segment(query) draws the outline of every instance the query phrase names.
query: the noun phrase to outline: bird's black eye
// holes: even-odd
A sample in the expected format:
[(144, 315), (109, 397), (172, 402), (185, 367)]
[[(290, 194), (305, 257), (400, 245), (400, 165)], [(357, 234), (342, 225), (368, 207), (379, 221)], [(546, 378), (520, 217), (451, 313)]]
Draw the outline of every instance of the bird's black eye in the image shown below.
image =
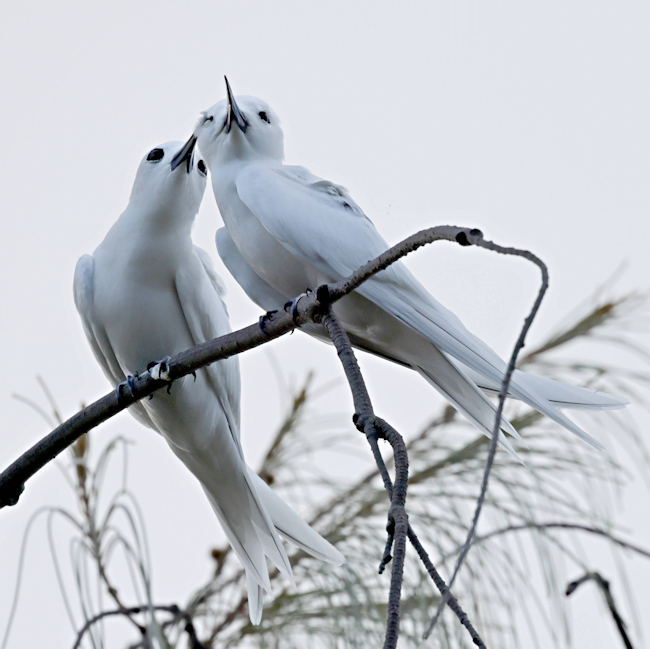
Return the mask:
[(207, 169), (205, 164), (203, 160), (199, 160), (197, 167), (200, 173), (204, 175), (207, 175)]
[(209, 121), (213, 121), (214, 117), (212, 116), (205, 116), (204, 123), (205, 123)]
[(149, 152), (147, 157), (147, 161), (158, 162), (163, 159), (164, 155), (164, 150), (159, 148), (155, 148)]
[(261, 119), (266, 122), (270, 124), (270, 121), (265, 111), (260, 111), (258, 114)]

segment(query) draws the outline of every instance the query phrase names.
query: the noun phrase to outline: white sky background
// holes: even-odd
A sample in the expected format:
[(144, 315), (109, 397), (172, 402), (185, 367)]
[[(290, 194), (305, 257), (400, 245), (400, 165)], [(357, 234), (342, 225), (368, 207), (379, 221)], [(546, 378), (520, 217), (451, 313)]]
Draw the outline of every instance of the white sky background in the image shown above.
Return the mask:
[[(285, 132), (287, 160), (348, 187), (391, 244), (425, 226), (447, 223), (480, 227), (489, 239), (534, 250), (549, 264), (552, 287), (531, 335), (534, 342), (626, 260), (630, 266), (619, 284), (621, 291), (647, 288), (650, 187), (649, 4), (641, 2), (544, 2), (533, 9), (521, 3), (297, 2), (55, 2), (26, 1), (3, 5), (0, 40), (3, 100), (0, 108), (2, 249), (1, 340), (4, 369), (0, 377), (0, 464), (3, 468), (47, 431), (39, 419), (9, 395), (13, 392), (40, 399), (34, 376), (40, 373), (52, 388), (65, 416), (107, 392), (108, 385), (92, 356), (72, 302), (72, 276), (77, 257), (95, 248), (126, 204), (138, 161), (155, 144), (188, 137), (199, 112), (224, 97), (223, 73), (227, 74), (236, 93), (262, 96), (279, 112)], [(125, 414), (92, 434), (96, 445), (119, 431), (138, 441), (131, 454), (131, 485), (145, 508), (153, 553), (157, 599), (180, 602), (204, 579), (210, 566), (207, 550), (218, 537), (217, 523), (196, 484), (160, 440)], [(438, 243), (407, 262), (440, 301), (460, 315), (466, 325), (506, 357), (535, 294), (539, 275), (523, 262)], [(9, 646), (70, 647), (73, 635), (60, 605), (41, 522), (32, 539), (22, 603)], [(425, 421), (437, 399), (418, 376), (377, 360), (363, 358), (370, 388), (380, 414), (405, 431)], [(268, 353), (259, 349), (243, 356), (243, 443), (251, 465), (259, 456), (282, 411)], [(18, 507), (0, 511), (0, 630), (4, 629), (20, 536), (29, 515), (40, 505), (66, 501), (68, 491), (57, 469), (51, 465), (29, 483)], [(271, 346), (294, 384), (313, 366), (322, 381), (342, 375), (331, 349), (297, 334)], [(220, 264), (212, 238), (221, 221), (209, 187), (195, 229), (196, 242), (209, 251), (229, 289), (228, 300), (233, 327), (250, 324), (260, 315)], [(619, 641), (607, 616), (586, 589), (573, 602), (576, 647), (608, 646)], [(637, 484), (627, 498), (627, 522), (639, 543), (650, 545), (647, 490)], [(650, 565), (634, 563), (633, 583), (642, 612), (650, 603)], [(351, 400), (340, 390), (331, 407), (351, 414)]]

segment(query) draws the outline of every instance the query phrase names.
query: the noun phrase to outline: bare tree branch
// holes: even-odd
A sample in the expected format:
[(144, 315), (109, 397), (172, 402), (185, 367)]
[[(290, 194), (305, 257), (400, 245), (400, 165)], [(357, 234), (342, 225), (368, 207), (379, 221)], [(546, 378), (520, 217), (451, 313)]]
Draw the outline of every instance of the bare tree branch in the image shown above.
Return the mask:
[[(131, 390), (123, 392), (120, 397), (113, 391), (91, 404), (63, 423), (32, 447), (0, 474), (0, 507), (15, 505), (24, 489), (25, 482), (82, 435), (120, 412), (134, 403), (167, 386), (168, 382), (153, 380), (148, 371), (134, 378)], [(175, 356), (168, 361), (170, 380), (178, 379), (212, 363), (249, 350), (275, 339), (311, 321), (318, 305), (315, 294), (310, 294), (299, 300), (291, 313), (279, 312), (269, 316), (265, 319), (263, 328), (255, 324), (192, 348)], [(480, 231), (452, 226), (440, 226), (419, 232), (391, 248), (374, 260), (370, 261), (349, 277), (330, 286), (330, 301), (334, 302), (358, 287), (361, 283), (407, 254), (427, 243), (442, 240), (455, 241), (463, 245), (473, 244), (488, 247), (492, 244), (483, 241)]]
[(532, 529), (538, 530), (557, 529), (561, 529), (581, 531), (600, 536), (621, 547), (630, 550), (650, 559), (650, 551), (621, 539), (604, 530), (580, 524), (567, 523), (563, 522), (553, 522), (535, 523), (534, 522), (518, 525), (514, 525), (498, 529), (484, 535), (475, 538), (474, 544), (478, 544), (497, 536), (516, 531), (528, 531)]
[[(385, 647), (395, 647), (399, 625), (399, 605), (405, 552), (404, 541), (407, 535), (441, 594), (462, 623), (468, 630), (475, 644), (484, 649), (485, 645), (453, 595), (433, 565), (426, 551), (408, 522), (405, 507), (405, 503), (408, 480), (408, 459), (406, 446), (402, 437), (383, 420), (375, 416), (365, 384), (349, 340), (329, 307), (326, 314), (321, 320), (332, 340), (343, 365), (353, 396), (355, 408), (354, 422), (358, 429), (365, 434), (370, 445), (380, 474), (391, 503), (389, 515), (387, 546), (379, 568), (380, 574), (391, 559), (390, 550), (394, 544), (396, 557), (393, 563), (389, 598), (387, 630)], [(396, 477), (395, 487), (392, 482), (378, 447), (378, 437), (386, 439), (393, 446)], [(327, 304), (326, 286), (319, 288), (321, 294), (317, 297), (322, 304)]]
[[(365, 434), (368, 439), (391, 502), (387, 523), (388, 541), (380, 567), (380, 573), (392, 557), (393, 563), (388, 601), (387, 622), (384, 649), (392, 649), (396, 648), (399, 632), (399, 612), (405, 555), (406, 536), (409, 525), (405, 507), (408, 479), (408, 457), (403, 437), (384, 421), (375, 416), (370, 398), (353, 350), (347, 335), (334, 315), (327, 294), (327, 286), (322, 286), (317, 292), (317, 298), (321, 304), (326, 305), (327, 311), (322, 317), (318, 318), (325, 327), (336, 348), (353, 395), (355, 409), (354, 422), (358, 429)], [(378, 448), (376, 440), (380, 437), (387, 440), (393, 448), (395, 467), (395, 481), (393, 485)], [(394, 557), (390, 556), (390, 547), (394, 548)]]
[(597, 572), (587, 572), (584, 576), (577, 580), (568, 584), (565, 594), (569, 597), (579, 586), (587, 581), (592, 580), (596, 582), (604, 597), (616, 624), (626, 649), (634, 649), (626, 631), (626, 626), (616, 607), (609, 585), (609, 581), (605, 579)]
[[(86, 632), (97, 622), (107, 617), (118, 616), (124, 616), (132, 620), (131, 616), (141, 613), (148, 612), (152, 609), (156, 611), (161, 611), (170, 613), (176, 618), (182, 618), (185, 622), (185, 630), (188, 635), (189, 641), (189, 649), (207, 649), (207, 647), (199, 641), (196, 634), (191, 616), (176, 605), (163, 606), (157, 605), (152, 607), (146, 606), (140, 606), (128, 608), (120, 608), (102, 612), (89, 619), (79, 632), (76, 640), (73, 649), (79, 649), (82, 640)], [(145, 634), (145, 629), (141, 627), (141, 632)]]

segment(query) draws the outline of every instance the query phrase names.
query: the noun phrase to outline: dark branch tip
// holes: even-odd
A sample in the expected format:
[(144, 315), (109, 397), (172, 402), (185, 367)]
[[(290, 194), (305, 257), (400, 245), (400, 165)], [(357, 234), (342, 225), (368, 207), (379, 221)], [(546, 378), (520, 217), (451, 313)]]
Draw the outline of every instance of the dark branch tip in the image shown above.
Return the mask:
[(393, 558), (391, 554), (388, 554), (383, 557), (378, 570), (378, 574), (383, 574), (387, 565), (389, 564), (392, 559)]
[(25, 488), (25, 483), (20, 483), (12, 487), (6, 488), (6, 492), (2, 494), (2, 498), (0, 498), (0, 508), (7, 506), (13, 506), (17, 504), (19, 500), (20, 496), (23, 492)]

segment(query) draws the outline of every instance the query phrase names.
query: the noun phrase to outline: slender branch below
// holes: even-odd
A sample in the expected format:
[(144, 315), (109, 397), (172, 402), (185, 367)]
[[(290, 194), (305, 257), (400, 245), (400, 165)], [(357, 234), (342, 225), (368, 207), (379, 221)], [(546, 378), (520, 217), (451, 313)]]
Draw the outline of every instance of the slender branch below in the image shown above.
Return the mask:
[(596, 583), (603, 594), (609, 609), (616, 624), (626, 649), (633, 649), (633, 646), (627, 634), (625, 623), (619, 613), (612, 595), (610, 589), (609, 581), (605, 579), (597, 572), (587, 572), (584, 576), (568, 585), (565, 594), (569, 596), (581, 585), (587, 581), (592, 580)]
[(128, 608), (120, 608), (99, 613), (87, 621), (78, 634), (73, 649), (79, 649), (84, 636), (89, 629), (99, 621), (107, 617), (122, 616), (129, 618), (133, 615), (149, 612), (151, 610), (165, 612), (172, 614), (176, 618), (182, 618), (185, 622), (185, 630), (188, 635), (190, 649), (208, 649), (198, 639), (194, 627), (191, 615), (174, 605), (165, 606), (161, 605), (151, 606), (139, 606)]
[[(391, 581), (388, 602), (387, 624), (384, 645), (384, 649), (396, 649), (399, 632), (401, 592), (404, 568), (406, 539), (409, 526), (405, 506), (408, 481), (408, 457), (405, 443), (400, 434), (384, 421), (375, 416), (369, 396), (353, 350), (347, 335), (334, 315), (328, 298), (326, 285), (317, 290), (318, 299), (322, 304), (327, 305), (325, 314), (317, 318), (325, 327), (336, 348), (353, 395), (355, 410), (354, 420), (358, 429), (365, 434), (370, 443), (376, 461), (391, 501), (387, 527), (389, 539), (380, 570), (388, 563), (390, 554), (390, 545), (393, 546)], [(378, 437), (386, 439), (393, 448), (396, 478), (393, 486), (377, 446)]]
[(637, 553), (646, 558), (650, 559), (650, 551), (621, 539), (604, 530), (580, 524), (567, 523), (563, 522), (545, 522), (541, 523), (527, 523), (518, 525), (514, 525), (498, 529), (481, 536), (476, 537), (474, 544), (481, 543), (497, 536), (512, 532), (521, 531), (559, 529), (580, 531), (603, 537), (609, 541), (623, 548)]

